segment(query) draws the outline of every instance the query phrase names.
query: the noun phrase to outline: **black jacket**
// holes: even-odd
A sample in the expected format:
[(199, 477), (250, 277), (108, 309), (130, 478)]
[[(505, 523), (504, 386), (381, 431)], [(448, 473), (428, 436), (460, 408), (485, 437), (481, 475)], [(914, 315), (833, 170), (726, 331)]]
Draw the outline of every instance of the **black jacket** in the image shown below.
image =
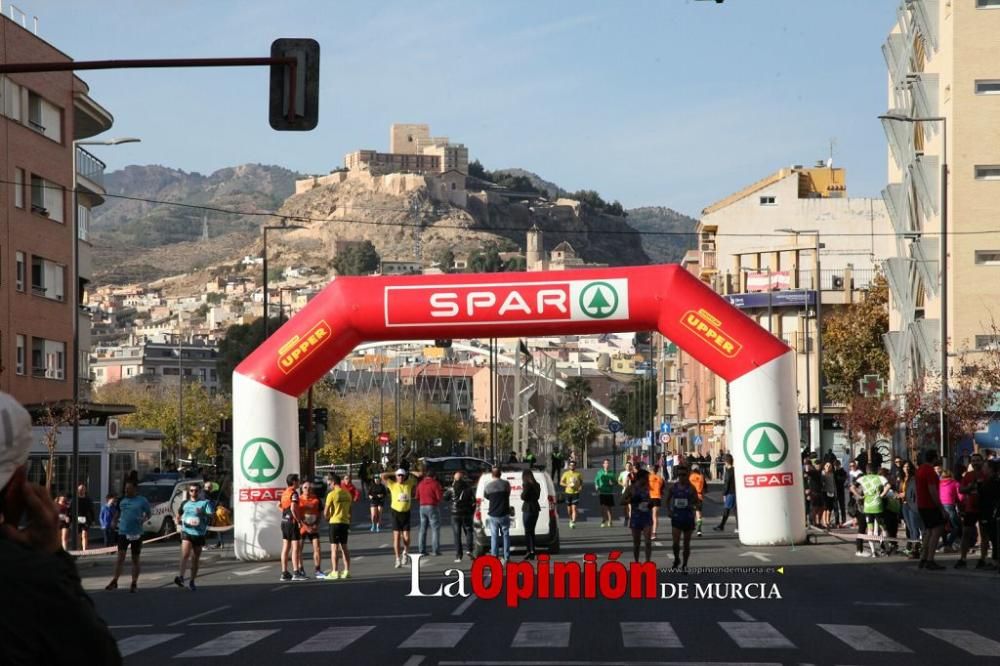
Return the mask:
[(475, 492), (473, 486), (464, 480), (456, 481), (444, 491), (444, 499), (451, 502), (451, 512), (453, 516), (467, 516), (473, 513), (475, 505)]
[(541, 488), (540, 484), (536, 483), (524, 484), (521, 495), (522, 505), (522, 513), (529, 513), (538, 514), (540, 511), (540, 505), (539, 503)]
[(71, 557), (62, 549), (54, 554), (46, 554), (0, 537), (0, 587), (4, 601), (0, 606), (0, 664), (7, 666), (33, 666), (37, 664), (76, 666), (82, 662), (114, 666), (123, 664), (116, 641), (105, 623), (95, 610), (92, 600), (84, 591), (75, 565)]

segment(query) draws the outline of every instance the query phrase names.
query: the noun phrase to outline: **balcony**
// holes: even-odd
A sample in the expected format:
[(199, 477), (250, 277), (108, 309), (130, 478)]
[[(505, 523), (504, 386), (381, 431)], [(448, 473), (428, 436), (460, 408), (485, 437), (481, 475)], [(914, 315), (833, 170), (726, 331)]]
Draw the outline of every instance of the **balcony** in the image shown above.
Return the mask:
[(104, 187), (104, 174), (106, 167), (105, 163), (89, 152), (81, 147), (77, 146), (76, 151), (77, 173), (78, 178), (83, 178), (100, 187), (103, 192)]

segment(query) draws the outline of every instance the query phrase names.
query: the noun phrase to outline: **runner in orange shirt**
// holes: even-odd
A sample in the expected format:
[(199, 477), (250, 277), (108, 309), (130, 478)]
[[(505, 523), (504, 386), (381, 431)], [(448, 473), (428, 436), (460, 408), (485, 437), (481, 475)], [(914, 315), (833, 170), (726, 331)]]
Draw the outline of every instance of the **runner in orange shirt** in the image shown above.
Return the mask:
[(315, 494), (311, 482), (305, 481), (301, 487), (303, 493), (299, 498), (299, 506), (302, 516), (300, 524), (300, 532), (302, 536), (303, 548), (306, 541), (311, 543), (313, 550), (313, 557), (315, 566), (314, 577), (318, 579), (325, 579), (326, 574), (321, 569), (322, 550), (320, 544), (319, 528), (320, 524), (321, 504), (319, 497)]
[(702, 506), (704, 497), (705, 479), (698, 464), (693, 464), (689, 476), (689, 481), (691, 485), (696, 490), (697, 500), (695, 506), (695, 524), (697, 536), (702, 536)]
[(654, 464), (648, 478), (649, 491), (650, 495), (650, 505), (652, 508), (652, 532), (651, 536), (652, 540), (656, 539), (658, 523), (658, 513), (661, 502), (664, 479), (659, 475), (660, 467), (659, 465)]

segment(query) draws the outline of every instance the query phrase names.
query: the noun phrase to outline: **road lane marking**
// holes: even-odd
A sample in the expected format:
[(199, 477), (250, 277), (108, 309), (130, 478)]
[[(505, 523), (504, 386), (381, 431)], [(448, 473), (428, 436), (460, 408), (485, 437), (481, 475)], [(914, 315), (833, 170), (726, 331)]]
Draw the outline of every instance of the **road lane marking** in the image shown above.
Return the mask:
[(360, 638), (373, 629), (374, 625), (354, 626), (331, 627), (320, 632), (312, 637), (290, 649), (286, 652), (293, 653), (332, 652), (341, 650)]
[(461, 616), (475, 601), (478, 597), (471, 595), (463, 601), (452, 613), (452, 616)]
[(734, 609), (733, 613), (743, 621), (750, 622), (756, 622), (755, 618), (745, 611), (738, 609)]
[(388, 543), (383, 543), (378, 546), (379, 549), (381, 549), (387, 548), (391, 545)]
[(237, 576), (244, 576), (260, 574), (269, 570), (272, 568), (272, 565), (262, 565), (248, 570), (232, 572)]
[(211, 610), (205, 611), (189, 617), (170, 623), (166, 626), (175, 626), (187, 623), (205, 616), (224, 610), (229, 609), (231, 605), (225, 605)]
[(912, 604), (901, 602), (868, 602), (856, 601), (853, 605), (864, 606), (891, 607), (906, 607)]
[(397, 647), (404, 649), (411, 648), (454, 648), (472, 627), (474, 623), (425, 623)]
[(679, 648), (683, 646), (679, 638), (669, 622), (620, 622), (620, 626), (623, 643), (626, 648)]
[(858, 651), (897, 652), (904, 652), (909, 653), (913, 651), (870, 627), (862, 625), (817, 624), (823, 629)]
[(422, 655), (411, 655), (403, 665), (404, 666), (420, 666), (426, 657)]
[(413, 614), (371, 615), (345, 616), (315, 617), (282, 618), (251, 620), (218, 621), (200, 622), (191, 622), (192, 626), (240, 625), (297, 622), (334, 621), (347, 620), (392, 619), (398, 619), (430, 617), (432, 613), (417, 613)]
[[(619, 661), (553, 660), (507, 661), (497, 660), (469, 660), (465, 661), (439, 661), (437, 666), (636, 666), (637, 662), (633, 661)], [(780, 663), (772, 662), (717, 662), (665, 661), (643, 661), (638, 663), (642, 666), (784, 666)]]
[(522, 622), (511, 644), (511, 648), (565, 648), (569, 646), (571, 627), (571, 622)]
[(119, 651), (123, 657), (127, 657), (138, 652), (181, 636), (184, 635), (179, 633), (172, 633), (168, 634), (145, 634), (132, 636), (118, 641), (118, 647)]
[(797, 647), (770, 624), (765, 622), (718, 622), (719, 626), (742, 648), (793, 648)]
[(227, 656), (280, 631), (276, 629), (269, 630), (246, 630), (229, 632), (219, 637), (197, 646), (179, 654), (174, 658), (198, 658), (216, 656)]
[(125, 629), (138, 628), (149, 628), (155, 626), (152, 624), (130, 624), (128, 625), (110, 625), (107, 627), (111, 630)]
[(1000, 656), (1000, 643), (971, 631), (950, 629), (934, 629), (922, 628), (921, 631), (941, 640), (945, 641), (975, 656)]

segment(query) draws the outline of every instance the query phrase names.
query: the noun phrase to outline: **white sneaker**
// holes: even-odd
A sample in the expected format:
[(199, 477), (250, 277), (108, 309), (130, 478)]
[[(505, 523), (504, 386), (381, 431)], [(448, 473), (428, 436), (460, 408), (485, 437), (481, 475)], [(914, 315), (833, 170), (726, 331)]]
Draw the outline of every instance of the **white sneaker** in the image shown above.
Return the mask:
[(397, 569), (402, 567), (402, 559), (400, 558), (396, 558), (395, 561), (394, 568), (398, 568)]
[(856, 552), (856, 556), (858, 557), (862, 557), (867, 558), (872, 556), (867, 552), (863, 551), (861, 552)]
[(460, 563), (462, 562), (462, 558), (460, 557), (458, 557), (453, 560), (454, 563)]

